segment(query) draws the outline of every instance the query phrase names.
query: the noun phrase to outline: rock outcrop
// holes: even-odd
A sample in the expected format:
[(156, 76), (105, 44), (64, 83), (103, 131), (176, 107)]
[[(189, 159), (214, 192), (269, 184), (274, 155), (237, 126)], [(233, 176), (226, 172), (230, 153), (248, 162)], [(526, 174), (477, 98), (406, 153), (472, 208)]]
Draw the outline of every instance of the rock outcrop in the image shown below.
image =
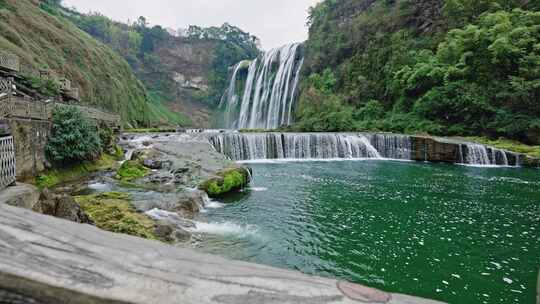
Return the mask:
[(65, 194), (61, 195), (54, 194), (47, 189), (44, 189), (41, 194), (40, 199), (40, 212), (44, 214), (56, 217), (65, 219), (73, 222), (90, 224), (94, 224), (88, 215), (82, 210), (81, 206), (77, 203), (73, 197)]

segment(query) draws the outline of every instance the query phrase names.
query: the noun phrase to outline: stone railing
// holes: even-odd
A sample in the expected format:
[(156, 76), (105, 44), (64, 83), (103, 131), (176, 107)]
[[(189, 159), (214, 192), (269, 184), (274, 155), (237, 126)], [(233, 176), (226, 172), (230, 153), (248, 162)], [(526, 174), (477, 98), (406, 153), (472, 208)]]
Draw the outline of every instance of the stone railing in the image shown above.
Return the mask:
[(15, 151), (13, 137), (11, 136), (4, 137), (0, 137), (0, 190), (5, 188), (15, 182), (16, 178), (16, 168)]
[(107, 125), (116, 128), (121, 125), (121, 119), (119, 115), (107, 113), (97, 109), (89, 107), (72, 105), (68, 105), (60, 103), (47, 103), (34, 101), (28, 98), (24, 98), (16, 96), (7, 97), (0, 97), (0, 118), (12, 118), (36, 120), (51, 121), (54, 107), (66, 107), (68, 106), (76, 108), (89, 118), (96, 121), (105, 123)]
[(2, 52), (0, 50), (0, 68), (18, 72), (20, 69), (20, 64), (18, 56), (17, 56), (13, 54)]

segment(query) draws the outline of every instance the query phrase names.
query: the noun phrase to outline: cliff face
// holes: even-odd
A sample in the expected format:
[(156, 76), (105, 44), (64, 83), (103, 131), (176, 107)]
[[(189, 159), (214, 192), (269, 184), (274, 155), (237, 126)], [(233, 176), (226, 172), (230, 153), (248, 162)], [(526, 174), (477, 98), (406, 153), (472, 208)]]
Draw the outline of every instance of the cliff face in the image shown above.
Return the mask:
[[(146, 63), (138, 70), (138, 74), (147, 87), (156, 92), (161, 92), (167, 108), (173, 111), (182, 113), (190, 118), (194, 127), (209, 128), (211, 119), (212, 104), (203, 100), (211, 94), (212, 84), (209, 78), (212, 71), (212, 64), (214, 60), (215, 41), (206, 41), (202, 40), (192, 41), (180, 38), (171, 37), (171, 39), (158, 46), (153, 53), (156, 63)], [(156, 69), (152, 64), (158, 65)]]
[(80, 89), (82, 103), (108, 109), (121, 115), (125, 123), (136, 125), (144, 124), (147, 120), (148, 106), (144, 87), (134, 74), (125, 60), (110, 48), (94, 39), (79, 29), (67, 19), (44, 2), (36, 0), (1, 0), (0, 5), (0, 50), (15, 54), (20, 57), (23, 74), (35, 76), (40, 69), (48, 69), (71, 80), (72, 84)]

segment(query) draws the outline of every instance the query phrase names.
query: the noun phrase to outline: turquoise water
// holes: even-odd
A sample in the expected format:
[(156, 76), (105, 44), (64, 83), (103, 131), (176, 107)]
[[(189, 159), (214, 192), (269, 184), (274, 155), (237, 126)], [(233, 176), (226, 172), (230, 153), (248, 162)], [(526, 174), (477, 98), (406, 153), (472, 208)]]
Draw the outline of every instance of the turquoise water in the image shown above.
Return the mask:
[(536, 281), (540, 259), (540, 171), (531, 169), (487, 168), (386, 161), (319, 162), (252, 164), (255, 174), (252, 190), (227, 199), (228, 204), (222, 208), (208, 210), (198, 218), (198, 229), (201, 233), (198, 247), (205, 251), (237, 259), (297, 270), (307, 273), (346, 279), (388, 291), (403, 293), (456, 303), (535, 303)]

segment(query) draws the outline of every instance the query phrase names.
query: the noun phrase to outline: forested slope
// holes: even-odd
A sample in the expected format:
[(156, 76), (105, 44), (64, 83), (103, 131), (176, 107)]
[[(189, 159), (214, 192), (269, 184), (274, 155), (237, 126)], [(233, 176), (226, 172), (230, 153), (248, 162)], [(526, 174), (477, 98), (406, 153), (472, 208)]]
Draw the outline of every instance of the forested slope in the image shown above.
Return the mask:
[[(124, 57), (138, 76), (148, 89), (151, 103), (157, 105), (159, 110), (164, 111), (172, 110), (189, 115), (198, 127), (210, 127), (210, 114), (219, 101), (227, 84), (229, 68), (241, 60), (255, 58), (259, 53), (257, 38), (230, 24), (225, 24), (219, 27), (202, 28), (197, 26), (192, 26), (180, 33), (172, 29), (166, 29), (159, 25), (150, 26), (145, 18), (141, 17), (131, 24), (114, 21), (98, 13), (82, 14), (63, 7), (64, 12), (79, 27), (97, 39), (108, 45)], [(156, 116), (151, 112), (151, 116)]]
[(55, 1), (23, 0), (0, 0), (0, 49), (18, 55), (23, 66), (23, 73), (28, 74), (36, 73), (40, 69), (49, 69), (71, 80), (74, 85), (80, 87), (83, 104), (97, 106), (121, 114), (124, 122), (133, 125), (143, 125), (148, 123), (148, 108), (145, 89), (142, 83), (138, 80), (125, 60), (110, 48), (94, 39), (77, 27), (54, 9)]
[(448, 135), (482, 135), (492, 137), (505, 137), (536, 143), (540, 141), (540, 2), (521, 0), (447, 0), (443, 1), (431, 0), (412, 1), (408, 0), (326, 0), (312, 9), (310, 19), (310, 35), (306, 45), (305, 78), (297, 112), (298, 120), (297, 128), (303, 130), (378, 130), (413, 133), (426, 133)]

